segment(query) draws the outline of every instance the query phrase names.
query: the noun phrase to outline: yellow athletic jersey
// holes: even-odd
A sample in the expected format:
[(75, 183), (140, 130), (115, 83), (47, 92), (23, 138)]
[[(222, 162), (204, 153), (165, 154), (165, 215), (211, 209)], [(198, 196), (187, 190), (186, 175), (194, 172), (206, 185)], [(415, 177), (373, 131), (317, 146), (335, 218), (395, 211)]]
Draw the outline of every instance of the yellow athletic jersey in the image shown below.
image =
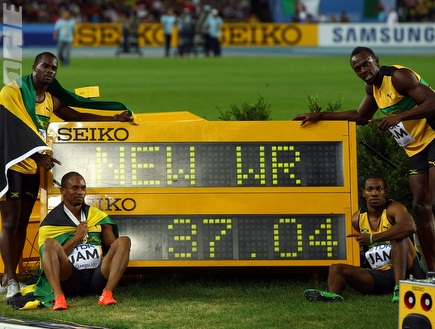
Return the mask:
[[(388, 219), (386, 212), (386, 209), (391, 202), (390, 201), (386, 203), (385, 208), (382, 213), (379, 225), (376, 229), (373, 229), (370, 224), (368, 213), (365, 207), (360, 211), (359, 218), (359, 228), (360, 233), (375, 234), (381, 233), (387, 231), (391, 229), (393, 225)], [(379, 270), (389, 270), (392, 266), (391, 264), (383, 267), (377, 269)], [(378, 244), (390, 244), (390, 241), (383, 241)], [(368, 247), (371, 248), (372, 244)], [(376, 245), (374, 242), (373, 246)]]
[[(360, 212), (359, 219), (359, 223), (360, 233), (375, 234), (384, 232), (389, 230), (393, 227), (388, 218), (386, 214), (386, 209), (384, 209), (382, 214), (381, 217), (380, 223), (377, 229), (373, 229), (370, 224), (367, 212)], [(389, 241), (385, 241), (382, 243), (389, 243)]]
[[(54, 109), (52, 95), (46, 91), (44, 101), (36, 104), (36, 116), (38, 120), (38, 129), (41, 135), (45, 136), (49, 123), (51, 117)], [(38, 168), (34, 160), (30, 158), (28, 158), (10, 167), (10, 169), (24, 174), (34, 174), (38, 172)]]
[[(382, 76), (382, 83), (380, 89), (373, 85), (373, 94), (378, 106), (382, 113), (388, 116), (393, 115), (410, 110), (416, 106), (415, 101), (407, 95), (400, 94), (394, 87), (391, 80), (394, 72), (398, 69), (407, 67), (397, 65), (391, 66), (382, 66), (380, 73)], [(404, 149), (410, 158), (421, 151), (435, 138), (435, 132), (427, 123), (426, 119), (416, 119), (414, 120), (406, 120), (402, 122), (404, 126), (398, 126), (391, 130), (393, 136)], [(417, 73), (411, 70), (423, 85), (429, 85)], [(405, 140), (404, 146), (399, 143), (400, 139)]]

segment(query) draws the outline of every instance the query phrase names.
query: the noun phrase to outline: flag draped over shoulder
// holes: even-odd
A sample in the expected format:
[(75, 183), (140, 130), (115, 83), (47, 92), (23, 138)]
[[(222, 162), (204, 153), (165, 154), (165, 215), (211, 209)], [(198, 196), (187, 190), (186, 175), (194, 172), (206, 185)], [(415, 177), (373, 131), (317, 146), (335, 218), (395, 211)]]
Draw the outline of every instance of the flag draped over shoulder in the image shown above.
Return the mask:
[(68, 106), (84, 108), (90, 109), (107, 110), (120, 111), (128, 111), (131, 116), (134, 113), (125, 105), (119, 102), (111, 101), (105, 101), (88, 99), (78, 95), (63, 88), (55, 78), (47, 89), (48, 92), (56, 96), (64, 101)]
[[(61, 203), (52, 210), (41, 223), (39, 231), (39, 238), (38, 242), (40, 255), (41, 260), (43, 256), (43, 244), (46, 238), (55, 238), (61, 245), (73, 235), (76, 230), (76, 225), (65, 212), (63, 207), (63, 203)], [(111, 220), (107, 214), (97, 208), (84, 204), (82, 209), (86, 215), (90, 238), (89, 238), (88, 243), (92, 243), (92, 228), (104, 224), (111, 224), (116, 237), (118, 237), (118, 230), (116, 224)], [(34, 296), (44, 305), (49, 306), (54, 297), (53, 292), (45, 276), (43, 270), (35, 288)]]
[[(1, 154), (0, 167), (0, 198), (8, 191), (7, 171), (11, 166), (20, 162), (36, 152), (41, 152), (50, 149), (40, 135), (37, 129), (36, 104), (36, 92), (32, 82), (32, 75), (30, 74), (3, 87), (0, 93), (0, 150)], [(63, 100), (68, 106), (99, 110), (128, 111), (134, 118), (134, 124), (138, 123), (137, 119), (129, 108), (120, 102), (93, 100), (88, 99), (75, 94), (63, 88), (55, 78), (47, 89), (47, 91)]]
[[(4, 195), (8, 189), (7, 174), (7, 170), (13, 165), (20, 162), (36, 152), (41, 152), (45, 150), (50, 150), (38, 132), (33, 120), (25, 108), (20, 89), (16, 83), (15, 84), (4, 86), (0, 94), (0, 173), (0, 197)], [(35, 107), (35, 99), (33, 102)]]

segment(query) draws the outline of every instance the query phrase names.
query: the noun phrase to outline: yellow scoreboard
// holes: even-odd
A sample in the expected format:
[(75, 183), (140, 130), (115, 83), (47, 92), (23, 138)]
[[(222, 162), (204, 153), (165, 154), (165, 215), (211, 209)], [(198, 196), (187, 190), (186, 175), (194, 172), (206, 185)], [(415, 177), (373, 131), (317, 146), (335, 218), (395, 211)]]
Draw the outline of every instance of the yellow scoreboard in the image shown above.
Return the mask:
[(48, 133), (55, 158), (63, 162), (49, 173), (41, 194), (42, 214), (46, 213), (61, 201), (58, 184), (64, 174), (70, 171), (79, 171), (87, 181), (87, 202), (106, 212), (117, 224), (121, 234), (131, 236), (132, 242), (130, 267), (155, 266), (328, 266), (336, 261), (359, 265), (359, 246), (351, 239), (346, 239), (346, 235), (352, 232), (350, 216), (358, 207), (355, 124), (346, 122), (322, 122), (304, 127), (293, 121), (207, 121), (186, 112), (140, 114), (140, 126), (117, 122), (85, 123), (56, 122), (51, 124)]

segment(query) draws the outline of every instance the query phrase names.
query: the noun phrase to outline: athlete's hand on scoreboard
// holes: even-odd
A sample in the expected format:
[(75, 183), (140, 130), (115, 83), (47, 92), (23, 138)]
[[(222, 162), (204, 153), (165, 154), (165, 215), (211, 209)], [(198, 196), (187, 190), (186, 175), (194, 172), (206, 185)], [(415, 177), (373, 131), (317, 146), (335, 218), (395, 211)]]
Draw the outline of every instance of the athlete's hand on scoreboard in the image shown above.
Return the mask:
[(123, 111), (122, 113), (118, 114), (115, 115), (115, 121), (124, 122), (132, 122), (134, 120), (134, 116), (132, 115), (127, 111)]
[(303, 121), (300, 123), (301, 126), (308, 122), (310, 122), (314, 123), (318, 121), (319, 121), (321, 115), (320, 112), (316, 112), (318, 113), (307, 113), (301, 114), (297, 116), (292, 120), (296, 121), (301, 120)]

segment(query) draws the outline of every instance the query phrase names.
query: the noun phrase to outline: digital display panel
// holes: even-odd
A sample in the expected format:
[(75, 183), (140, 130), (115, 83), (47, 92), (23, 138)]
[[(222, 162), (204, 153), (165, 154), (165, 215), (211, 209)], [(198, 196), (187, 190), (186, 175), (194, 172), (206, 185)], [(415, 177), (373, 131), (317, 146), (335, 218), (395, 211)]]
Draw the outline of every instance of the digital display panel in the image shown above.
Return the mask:
[(346, 239), (346, 235), (352, 232), (350, 216), (358, 207), (356, 156), (356, 129), (353, 123), (327, 121), (301, 127), (297, 121), (213, 122), (181, 113), (153, 114), (144, 114), (138, 126), (115, 122), (87, 123), (60, 122), (50, 124), (48, 134), (53, 156), (61, 161), (63, 165), (56, 165), (47, 175), (44, 211), (49, 211), (61, 201), (58, 185), (64, 173), (77, 170), (85, 178), (88, 190), (87, 203), (104, 211), (118, 224), (120, 234), (130, 236), (132, 243), (129, 267), (175, 266), (328, 266), (337, 261), (354, 265), (359, 264), (359, 246), (354, 240)]
[[(55, 156), (62, 160), (62, 166), (56, 166), (54, 171), (55, 179), (59, 181), (64, 173), (80, 168), (87, 179), (87, 187), (126, 187), (141, 188), (164, 187), (249, 187), (316, 186), (342, 186), (344, 182), (342, 144), (337, 142), (259, 143), (133, 143), (126, 142), (117, 143), (58, 143), (53, 146)], [(79, 150), (80, 157), (70, 149)]]
[(130, 256), (130, 260), (176, 260), (180, 261), (199, 260), (327, 260), (345, 259), (346, 255), (346, 225), (344, 215), (197, 215), (185, 216), (110, 216), (118, 225), (121, 234), (129, 235), (132, 239), (132, 244)]

